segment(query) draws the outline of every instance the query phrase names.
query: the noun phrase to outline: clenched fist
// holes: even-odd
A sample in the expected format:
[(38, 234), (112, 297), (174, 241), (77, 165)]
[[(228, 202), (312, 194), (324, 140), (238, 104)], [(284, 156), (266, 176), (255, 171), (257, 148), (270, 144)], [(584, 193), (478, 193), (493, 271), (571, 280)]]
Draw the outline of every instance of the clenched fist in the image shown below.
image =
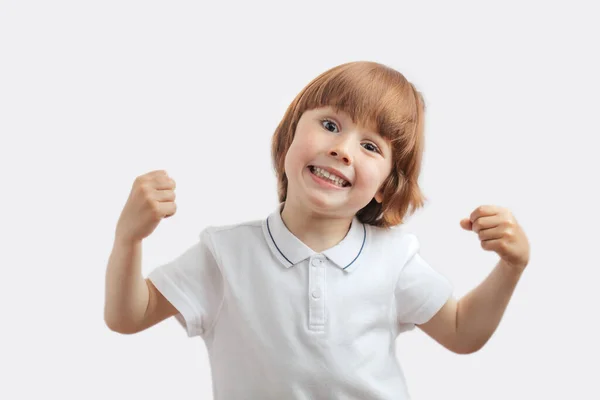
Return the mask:
[(163, 218), (167, 218), (175, 214), (176, 210), (175, 197), (175, 189), (176, 185), (174, 180), (170, 178), (164, 170), (156, 170), (140, 176), (135, 179), (131, 192), (118, 221), (116, 231), (116, 238), (121, 241), (134, 242), (140, 241), (150, 235), (156, 228)]

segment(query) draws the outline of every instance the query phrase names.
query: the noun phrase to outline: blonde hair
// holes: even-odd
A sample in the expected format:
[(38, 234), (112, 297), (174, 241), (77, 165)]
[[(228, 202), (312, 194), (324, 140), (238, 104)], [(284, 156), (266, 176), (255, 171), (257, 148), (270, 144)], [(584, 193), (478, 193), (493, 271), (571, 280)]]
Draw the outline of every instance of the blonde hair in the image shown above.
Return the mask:
[(423, 194), (418, 184), (424, 145), (424, 119), (425, 103), (422, 95), (399, 71), (375, 62), (359, 61), (339, 65), (319, 75), (300, 92), (289, 106), (273, 135), (271, 149), (273, 166), (277, 176), (279, 202), (285, 202), (288, 182), (284, 168), (285, 157), (294, 137), (296, 127), (301, 116), (305, 111), (328, 106), (348, 113), (354, 122), (364, 126), (374, 126), (383, 138), (390, 141), (392, 152), (392, 171), (382, 185), (383, 193), (382, 203), (378, 203), (373, 199), (355, 215), (363, 223), (385, 228), (402, 224), (407, 214), (411, 214), (423, 206), (427, 199)]

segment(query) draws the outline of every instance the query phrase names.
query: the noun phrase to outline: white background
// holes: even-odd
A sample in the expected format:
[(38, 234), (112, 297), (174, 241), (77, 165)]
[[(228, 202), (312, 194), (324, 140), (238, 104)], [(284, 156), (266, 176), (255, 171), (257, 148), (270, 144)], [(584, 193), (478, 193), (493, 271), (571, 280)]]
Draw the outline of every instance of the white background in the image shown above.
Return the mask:
[(495, 253), (482, 250), (476, 234), (462, 230), (458, 222), (483, 203), (508, 207), (525, 229), (531, 244), (531, 259), (496, 333), (482, 350), (466, 357), (448, 352), (418, 329), (399, 336), (399, 355), (413, 399), (599, 399), (598, 247), (599, 100), (598, 23), (590, 2), (420, 2), (416, 5), (400, 2), (277, 2), (37, 1), (1, 1), (0, 6), (0, 133), (1, 285), (0, 398), (122, 399), (211, 398), (210, 368), (202, 338), (189, 339), (173, 317), (137, 335), (121, 335), (106, 328), (103, 318), (105, 268), (111, 251), (116, 223), (135, 177), (155, 169), (164, 169), (177, 181), (177, 215), (164, 221), (143, 244), (143, 275), (173, 259), (196, 241), (203, 227), (264, 218), (277, 204), (275, 176), (271, 168), (270, 138), (290, 102), (310, 80), (331, 67), (348, 61), (373, 60), (400, 70), (423, 93), (427, 104), (426, 148), (421, 184), (430, 202), (410, 219), (407, 227), (420, 238), (422, 256), (452, 282), (460, 298), (485, 278), (498, 260)]

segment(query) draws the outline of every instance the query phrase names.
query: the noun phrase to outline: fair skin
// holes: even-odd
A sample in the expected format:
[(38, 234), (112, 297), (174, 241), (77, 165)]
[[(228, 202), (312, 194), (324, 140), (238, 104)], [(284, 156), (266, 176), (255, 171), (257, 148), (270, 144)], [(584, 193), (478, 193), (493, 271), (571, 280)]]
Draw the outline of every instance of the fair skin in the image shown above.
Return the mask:
[(501, 257), (495, 267), (484, 281), (458, 301), (452, 297), (428, 322), (419, 326), (426, 333), (443, 346), (459, 354), (469, 354), (477, 351), (485, 345), (497, 328), (517, 284), (529, 262), (530, 252), (530, 245), (522, 228), (508, 209), (492, 205), (482, 205), (474, 210), (469, 217), (460, 221), (461, 228), (477, 233), (482, 248), (487, 251), (493, 251)]
[[(392, 157), (390, 145), (374, 129), (356, 125), (345, 112), (337, 112), (329, 106), (304, 112), (299, 120), (292, 145), (286, 155), (285, 170), (288, 181), (288, 193), (282, 214), (282, 218), (289, 231), (317, 253), (332, 247), (341, 241), (347, 233), (354, 214), (374, 199), (380, 203), (382, 199), (381, 186), (391, 171)], [(529, 260), (529, 245), (526, 235), (509, 210), (496, 206), (480, 206), (472, 212), (470, 218), (461, 221), (462, 228), (477, 233), (484, 250), (496, 252), (500, 257), (498, 264), (482, 283), (459, 300), (451, 297), (429, 321), (418, 326), (427, 334), (446, 348), (456, 353), (467, 354), (479, 350), (489, 339), (498, 326), (514, 290)], [(328, 186), (313, 175), (311, 166), (331, 167), (343, 174), (350, 185), (343, 187)]]
[[(293, 142), (286, 155), (285, 170), (288, 181), (287, 197), (282, 214), (282, 219), (290, 231), (304, 243), (317, 252), (330, 248), (341, 241), (347, 233), (354, 215), (374, 198), (381, 203), (382, 195), (378, 190), (391, 171), (392, 158), (390, 145), (372, 128), (355, 125), (350, 116), (342, 112), (335, 112), (333, 108), (326, 107), (305, 111), (298, 122)], [(342, 188), (325, 182), (311, 172), (311, 165), (334, 169), (345, 176), (350, 185)]]

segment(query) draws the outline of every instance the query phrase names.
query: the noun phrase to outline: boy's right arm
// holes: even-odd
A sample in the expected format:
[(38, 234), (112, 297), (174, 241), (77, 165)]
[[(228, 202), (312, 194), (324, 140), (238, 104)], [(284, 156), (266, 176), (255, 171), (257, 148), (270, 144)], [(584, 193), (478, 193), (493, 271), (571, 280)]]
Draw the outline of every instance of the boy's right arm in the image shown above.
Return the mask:
[(178, 313), (177, 309), (159, 292), (149, 279), (143, 279), (141, 272), (142, 241), (126, 242), (115, 240), (107, 268), (106, 276), (104, 317), (106, 325), (113, 331), (125, 334), (133, 334), (144, 330)]
[(128, 334), (139, 332), (169, 317), (178, 313), (174, 306), (164, 298), (149, 280), (144, 280), (141, 273), (142, 240), (153, 232), (162, 219), (172, 216), (176, 213), (175, 196), (175, 181), (163, 170), (156, 170), (140, 176), (135, 179), (128, 199), (118, 221), (113, 248), (106, 270), (104, 319), (106, 324), (113, 331)]

